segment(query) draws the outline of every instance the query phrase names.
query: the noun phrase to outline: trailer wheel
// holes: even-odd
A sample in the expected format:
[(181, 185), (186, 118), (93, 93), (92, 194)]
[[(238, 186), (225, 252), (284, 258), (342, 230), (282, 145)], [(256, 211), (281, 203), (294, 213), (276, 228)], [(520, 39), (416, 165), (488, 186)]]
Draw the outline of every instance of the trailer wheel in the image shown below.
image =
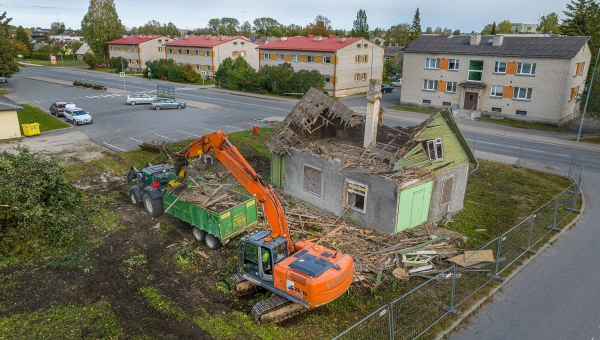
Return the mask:
[(204, 242), (207, 234), (207, 232), (197, 227), (193, 227), (192, 232), (193, 237), (199, 242)]
[(152, 217), (158, 217), (163, 214), (164, 210), (163, 201), (162, 203), (162, 198), (155, 198), (154, 200), (148, 192), (144, 192), (142, 196), (144, 206), (148, 215)]
[(222, 243), (221, 242), (218, 238), (211, 234), (207, 234), (205, 237), (205, 242), (208, 248), (214, 250), (218, 249), (222, 247)]
[(135, 206), (141, 206), (143, 202), (142, 203), (141, 196), (142, 196), (139, 187), (133, 186), (135, 187), (131, 187), (130, 192), (130, 199), (131, 203)]

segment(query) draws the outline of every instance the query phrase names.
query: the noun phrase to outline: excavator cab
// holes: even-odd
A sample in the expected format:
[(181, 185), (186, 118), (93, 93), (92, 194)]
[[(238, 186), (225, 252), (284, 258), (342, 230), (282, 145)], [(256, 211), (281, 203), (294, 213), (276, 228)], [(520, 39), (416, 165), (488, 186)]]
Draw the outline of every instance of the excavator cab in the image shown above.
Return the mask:
[(253, 276), (255, 278), (272, 284), (273, 280), (273, 270), (274, 266), (283, 260), (288, 257), (288, 252), (287, 239), (280, 237), (273, 239), (265, 243), (265, 238), (269, 234), (264, 231), (259, 231), (243, 238), (241, 246), (243, 250), (242, 270), (245, 274)]

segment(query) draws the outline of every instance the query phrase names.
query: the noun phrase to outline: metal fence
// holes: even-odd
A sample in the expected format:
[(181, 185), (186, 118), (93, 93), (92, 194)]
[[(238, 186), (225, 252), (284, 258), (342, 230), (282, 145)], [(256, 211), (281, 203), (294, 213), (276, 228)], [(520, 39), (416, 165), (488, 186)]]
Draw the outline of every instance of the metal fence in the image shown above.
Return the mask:
[(462, 268), (456, 265), (448, 268), (414, 289), (388, 304), (383, 306), (337, 336), (333, 339), (415, 339), (430, 331), (434, 335), (432, 328), (449, 315), (458, 316), (467, 311), (477, 299), (483, 297), (483, 288), (491, 288), (494, 281), (504, 281), (505, 277), (523, 261), (526, 255), (533, 254), (565, 225), (565, 220), (573, 214), (579, 213), (578, 208), (579, 189), (583, 168), (580, 155), (574, 154), (567, 177), (573, 182), (569, 187), (538, 208), (534, 212), (512, 228), (480, 248), (472, 256), (478, 256), (481, 251), (492, 252), (494, 256), (494, 262), (480, 264), (475, 267)]

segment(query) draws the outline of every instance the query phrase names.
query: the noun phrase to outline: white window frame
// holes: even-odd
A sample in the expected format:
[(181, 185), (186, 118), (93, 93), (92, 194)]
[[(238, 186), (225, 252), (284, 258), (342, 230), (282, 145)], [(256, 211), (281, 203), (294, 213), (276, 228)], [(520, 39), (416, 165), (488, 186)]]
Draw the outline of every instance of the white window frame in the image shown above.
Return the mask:
[(196, 70), (200, 70), (200, 64), (196, 64)]
[(163, 47), (158, 47), (159, 52), (162, 52), (163, 51)]
[[(527, 63), (519, 62), (517, 68), (517, 74), (520, 75), (535, 75), (536, 71), (536, 63)], [(523, 72), (524, 65), (529, 65), (529, 72)]]
[(292, 55), (291, 61), (294, 62), (298, 62), (298, 55)]
[(361, 57), (360, 55), (356, 55), (355, 58), (355, 63), (360, 63)]
[[(491, 88), (490, 96), (492, 97), (501, 98), (503, 97), (504, 86), (498, 85), (492, 85)], [(502, 89), (501, 90), (500, 93), (498, 93), (498, 88)]]
[(277, 54), (278, 58), (277, 60), (280, 61), (284, 61), (284, 54), (278, 54), (278, 56)]
[[(451, 93), (456, 93), (457, 82), (447, 82), (446, 85), (446, 92)], [(450, 91), (448, 88), (450, 85)]]
[(206, 65), (206, 71), (211, 71), (211, 65)]
[[(438, 81), (436, 80), (424, 80), (424, 85), (423, 90), (428, 91), (437, 91)], [(433, 89), (432, 87), (433, 85)]]
[(362, 73), (361, 78), (362, 81), (367, 80), (367, 73)]
[(430, 160), (435, 161), (443, 159), (443, 147), (442, 138), (435, 138), (437, 139), (430, 140), (426, 140), (425, 142), (427, 155)]
[(314, 63), (314, 56), (310, 55), (307, 55), (307, 62), (310, 63)]
[(520, 100), (531, 100), (531, 96), (532, 88), (516, 87), (515, 88), (513, 94), (513, 99)]
[[(468, 74), (467, 81), (472, 82), (481, 82), (483, 78), (483, 67), (482, 65), (482, 70), (471, 69), (471, 62), (482, 62), (480, 63), (484, 64), (484, 61), (482, 60), (470, 60)], [(472, 77), (470, 77), (471, 73), (479, 73), (480, 75), (480, 80), (469, 79)]]
[(502, 112), (502, 108), (498, 107), (492, 107), (491, 110), (491, 112), (497, 113), (501, 113)]
[(448, 70), (452, 70), (454, 71), (459, 70), (459, 59), (449, 59), (448, 68)]
[(354, 78), (356, 78), (354, 80), (355, 82), (359, 81), (360, 75), (359, 73), (356, 73)]
[[(501, 74), (506, 74), (507, 62), (503, 62), (497, 61), (495, 63), (494, 69), (494, 73)], [(502, 67), (505, 70), (501, 71)]]
[(236, 57), (238, 56), (238, 51), (233, 51), (233, 56)]
[(323, 75), (323, 79), (325, 83), (330, 83), (331, 77), (330, 79), (330, 75)]
[(439, 69), (440, 59), (441, 58), (426, 58), (426, 63), (425, 68), (428, 69)]
[(330, 64), (331, 62), (331, 56), (323, 56), (323, 64)]
[(264, 60), (270, 60), (270, 53), (264, 53)]
[(368, 62), (368, 55), (366, 54), (362, 56), (363, 59), (362, 59), (364, 63)]
[(241, 51), (240, 54), (241, 57), (245, 57), (246, 56), (246, 52), (245, 51)]
[(188, 55), (190, 55), (190, 50), (188, 50), (190, 49), (186, 50), (186, 55), (190, 56)]
[[(349, 207), (353, 210), (366, 214), (367, 203), (368, 195), (368, 185), (350, 180), (346, 179), (345, 182), (345, 202), (344, 207)], [(350, 194), (358, 195), (362, 195), (364, 198), (363, 209), (360, 209), (354, 206), (349, 204)], [(364, 188), (364, 191), (363, 191), (358, 188)]]
[(205, 51), (205, 56), (210, 57), (211, 55), (211, 51)]
[[(527, 115), (527, 111), (525, 110), (516, 110), (516, 115), (520, 115), (523, 116)], [(523, 112), (524, 113), (519, 113), (519, 112)]]

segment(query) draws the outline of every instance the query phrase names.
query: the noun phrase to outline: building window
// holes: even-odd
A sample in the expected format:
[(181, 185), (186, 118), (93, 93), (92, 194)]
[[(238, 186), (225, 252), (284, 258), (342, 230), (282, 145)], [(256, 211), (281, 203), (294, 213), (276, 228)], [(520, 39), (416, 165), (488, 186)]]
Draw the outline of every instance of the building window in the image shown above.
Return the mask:
[(430, 69), (439, 69), (439, 65), (440, 59), (438, 58), (426, 58), (426, 63), (425, 68)]
[(186, 55), (190, 55), (190, 50), (186, 50)]
[(270, 60), (270, 54), (268, 53), (264, 53), (264, 59), (266, 60)]
[(363, 55), (363, 62), (368, 62), (368, 55)]
[(240, 42), (241, 45), (245, 45), (245, 42), (241, 41), (243, 42)]
[(162, 40), (160, 39), (158, 39), (158, 43), (162, 43)]
[(182, 49), (179, 49), (178, 51), (178, 55), (179, 53), (181, 56), (182, 52)]
[(495, 62), (494, 73), (500, 73), (505, 74), (506, 72), (506, 62)]
[(240, 54), (243, 58), (244, 57), (246, 56), (246, 52), (245, 51), (241, 51)]
[(430, 160), (438, 160), (443, 158), (442, 138), (435, 138), (437, 139), (423, 141), (423, 146)]
[(167, 39), (165, 39), (165, 42), (169, 42), (169, 40)]
[(161, 52), (163, 51), (163, 47), (158, 47), (158, 51)]
[(206, 65), (206, 69), (207, 71), (211, 71), (211, 66), (210, 65)]
[(200, 70), (200, 65), (198, 64), (196, 64), (196, 70)]
[(331, 57), (329, 56), (324, 56), (323, 59), (323, 63), (326, 64), (330, 64), (331, 60)]
[(278, 54), (278, 61), (283, 61), (284, 59), (284, 54)]
[(363, 47), (366, 47), (364, 48), (368, 47), (368, 44), (363, 44)]
[(451, 106), (451, 102), (443, 102), (442, 105), (445, 106), (450, 107)]
[(330, 76), (328, 75), (323, 75), (323, 79), (325, 83), (330, 83)]
[(303, 189), (318, 196), (321, 196), (321, 180), (322, 182), (321, 170), (307, 165), (304, 165)]
[(233, 57), (237, 57), (238, 55), (238, 51), (233, 51)]
[(366, 212), (366, 203), (368, 187), (366, 185), (355, 182), (350, 181), (346, 180), (346, 207), (350, 207), (354, 210), (364, 213)]
[(367, 80), (367, 73), (362, 73), (362, 80)]
[(355, 63), (360, 63), (361, 61), (361, 57), (360, 55), (356, 55), (355, 58)]
[(584, 72), (585, 62), (582, 62), (581, 65), (581, 67), (579, 75), (583, 75)]
[(520, 110), (516, 110), (516, 114), (519, 115), (526, 115), (527, 113), (527, 111)]
[(529, 100), (531, 99), (531, 95), (532, 89), (530, 88), (525, 88), (515, 87), (514, 92), (513, 98), (516, 99), (525, 100)]
[(453, 182), (454, 177), (452, 176), (443, 179), (442, 190), (441, 200), (440, 205), (444, 205), (445, 204), (450, 203), (452, 194)]
[(206, 56), (209, 57), (211, 56), (211, 52), (210, 51), (206, 51)]
[(576, 99), (578, 93), (580, 88), (579, 86), (572, 88), (571, 91), (570, 101), (571, 101), (575, 99)]
[(178, 66), (182, 66), (182, 63), (178, 63)]
[(536, 63), (518, 63), (517, 72), (517, 74), (526, 75), (535, 75), (536, 69)]
[(431, 104), (431, 100), (425, 99), (422, 100), (423, 104)]
[(473, 81), (480, 82), (482, 78), (483, 68), (483, 66), (484, 62), (479, 60), (471, 60), (469, 66), (468, 81)]
[(356, 75), (355, 73), (355, 81), (359, 81), (360, 76), (361, 75), (357, 73)]
[(501, 97), (503, 96), (503, 92), (504, 86), (494, 85), (491, 87), (491, 91), (490, 96), (495, 97)]
[(200, 55), (200, 51), (196, 50), (195, 53), (196, 56), (199, 56)]
[(307, 56), (307, 62), (309, 63), (313, 63), (314, 61), (314, 56), (309, 56), (311, 55)]
[(385, 61), (390, 61), (391, 59), (391, 57), (385, 57)]
[(492, 107), (491, 111), (497, 113), (501, 113), (502, 111), (502, 109), (497, 107)]
[(361, 44), (357, 44), (357, 48), (360, 48), (361, 46)]
[(437, 91), (438, 80), (424, 80), (424, 88), (422, 89), (429, 91)]
[(292, 55), (292, 62), (297, 62), (298, 60), (298, 55)]
[(459, 60), (457, 59), (449, 59), (449, 63), (448, 70), (458, 70), (459, 68)]
[(446, 92), (454, 93), (456, 92), (457, 82), (447, 82), (446, 85)]
[(233, 45), (237, 45), (237, 42), (233, 42)]
[(172, 49), (169, 49), (169, 54), (172, 54), (173, 53)]
[(136, 58), (135, 62), (136, 66), (138, 64), (138, 60)]

